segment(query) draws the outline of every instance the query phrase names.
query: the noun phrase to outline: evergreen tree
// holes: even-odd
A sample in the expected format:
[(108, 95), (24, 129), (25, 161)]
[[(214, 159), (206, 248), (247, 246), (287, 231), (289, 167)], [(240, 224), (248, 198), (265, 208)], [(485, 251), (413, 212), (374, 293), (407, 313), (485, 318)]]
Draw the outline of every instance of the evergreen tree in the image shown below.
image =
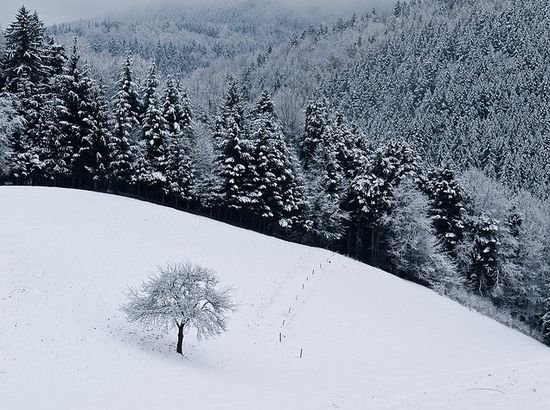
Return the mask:
[[(57, 147), (58, 151), (50, 151), (50, 154), (57, 154), (49, 158), (55, 165), (68, 167), (78, 186), (87, 185), (93, 181), (95, 186), (99, 180), (104, 179), (109, 162), (108, 132), (105, 101), (101, 91), (94, 81), (88, 77), (88, 68), (80, 66), (80, 59), (76, 39), (75, 41), (73, 51), (64, 75), (60, 79), (60, 91), (55, 108), (55, 115), (49, 129), (48, 135), (51, 140), (48, 145), (52, 147)], [(66, 170), (61, 169), (62, 173)]]
[(45, 50), (45, 63), (48, 71), (48, 75), (52, 78), (62, 74), (68, 59), (64, 46), (60, 44), (57, 44), (53, 38), (49, 37), (47, 40)]
[(306, 189), (308, 202), (307, 207), (306, 227), (309, 233), (313, 236), (312, 241), (323, 246), (327, 246), (331, 245), (343, 237), (346, 227), (346, 222), (349, 218), (349, 214), (341, 208), (340, 201), (338, 198), (327, 194), (325, 187), (325, 177), (321, 174), (317, 168), (313, 168), (307, 176)]
[(304, 210), (304, 196), (295, 174), (296, 168), (294, 157), (289, 148), (281, 128), (276, 119), (270, 94), (265, 90), (260, 97), (256, 107), (256, 118), (252, 126), (253, 132), (252, 138), (256, 146), (255, 157), (256, 167), (256, 176), (255, 185), (257, 193), (258, 202), (256, 206), (257, 211), (262, 218), (268, 221), (274, 221), (286, 229), (296, 222), (299, 216)]
[(329, 125), (329, 117), (326, 99), (322, 97), (310, 102), (306, 107), (305, 114), (305, 126), (303, 138), (300, 144), (300, 157), (306, 170), (311, 166), (315, 159), (323, 149), (326, 142), (327, 137), (325, 133), (326, 129)]
[(32, 184), (35, 179), (41, 176), (44, 165), (41, 159), (42, 150), (41, 129), (42, 116), (41, 103), (36, 86), (26, 79), (24, 79), (18, 84), (19, 90), (12, 100), (13, 108), (16, 117), (20, 118), (20, 126), (13, 128), (7, 138), (7, 143), (8, 151), (5, 159), (10, 178), (17, 183), (27, 183)]
[(164, 120), (159, 102), (158, 91), (159, 82), (157, 76), (156, 64), (153, 64), (150, 69), (145, 88), (144, 97), (144, 109), (142, 119), (143, 138), (142, 143), (145, 148), (145, 159), (149, 170), (145, 179), (151, 184), (158, 186), (163, 186), (166, 182), (166, 177), (165, 172), (167, 160), (166, 131), (166, 125)]
[(13, 102), (14, 97), (10, 93), (5, 93), (0, 96), (0, 182), (11, 173), (9, 166), (8, 159), (10, 156), (10, 150), (8, 138), (24, 126), (22, 117), (18, 115)]
[(133, 164), (137, 160), (135, 155), (139, 155), (138, 142), (138, 135), (140, 128), (140, 121), (141, 105), (137, 88), (133, 78), (131, 58), (128, 56), (117, 83), (117, 91), (113, 99), (114, 111), (114, 125), (113, 134), (110, 143), (110, 148), (112, 157), (109, 171), (112, 178), (120, 183), (129, 183), (132, 179)]
[(32, 14), (23, 6), (17, 13), (15, 21), (6, 29), (5, 36), (6, 44), (2, 63), (5, 91), (9, 92), (14, 94), (13, 105), (17, 115), (22, 118), (21, 126), (14, 129), (7, 139), (9, 151), (5, 160), (11, 177), (15, 182), (24, 183), (31, 183), (37, 178), (41, 178), (44, 165), (41, 160), (42, 150), (42, 142), (41, 131), (43, 124), (43, 109), (45, 98), (44, 94), (47, 90), (48, 74), (48, 68), (45, 63), (46, 51), (43, 24), (36, 13)]
[(454, 254), (457, 243), (462, 240), (466, 226), (465, 219), (466, 215), (465, 204), (465, 194), (455, 177), (454, 172), (449, 168), (444, 168), (430, 173), (428, 180), (427, 189), (430, 200), (431, 213), (435, 229), (444, 246), (446, 251)]
[(46, 83), (48, 78), (49, 71), (46, 64), (47, 60), (47, 50), (45, 46), (44, 29), (43, 24), (36, 13), (31, 13), (28, 9), (23, 6), (18, 11), (14, 22), (9, 25), (5, 32), (6, 44), (4, 56), (2, 63), (5, 77), (5, 87), (8, 92), (27, 94), (29, 85), (28, 82), (35, 86)]
[(241, 100), (238, 83), (231, 76), (228, 81), (222, 117), (218, 118), (216, 125), (215, 139), (218, 146), (218, 166), (222, 183), (220, 191), (225, 203), (228, 207), (236, 209), (253, 210), (258, 202), (258, 194), (254, 189), (254, 182), (256, 178), (256, 170), (254, 164), (254, 145), (249, 136), (249, 131), (244, 106)]
[(499, 252), (500, 242), (498, 237), (499, 231), (499, 221), (485, 215), (481, 215), (475, 222), (473, 229), (474, 238), (473, 247), (471, 254), (471, 265), (468, 273), (470, 284), (473, 290), (477, 292), (481, 295), (486, 295), (493, 291), (499, 280), (500, 271), (499, 266)]
[(346, 122), (342, 114), (336, 112), (336, 116), (332, 124), (332, 130), (331, 143), (333, 146), (333, 150), (336, 154), (336, 158), (344, 178), (353, 178), (356, 174), (358, 170), (365, 163), (367, 152), (364, 141), (365, 139), (356, 128), (350, 127)]
[(208, 123), (207, 118), (203, 118), (193, 121), (192, 126), (192, 130), (195, 142), (191, 152), (195, 172), (192, 188), (193, 198), (197, 198), (202, 206), (211, 210), (221, 203), (221, 188), (223, 185), (218, 167), (217, 156), (217, 151), (213, 137), (213, 133)]
[(71, 131), (67, 123), (62, 122), (62, 117), (67, 114), (65, 103), (67, 78), (63, 75), (59, 74), (53, 78), (50, 96), (50, 100), (44, 108), (45, 116), (44, 126), (42, 131), (43, 149), (41, 153), (44, 164), (44, 173), (47, 179), (53, 181), (56, 186), (66, 184), (72, 173), (72, 162), (75, 148), (73, 144)]
[(383, 261), (383, 251), (382, 246), (386, 232), (384, 227), (381, 223), (381, 218), (389, 214), (394, 206), (394, 200), (393, 191), (405, 177), (417, 180), (419, 172), (419, 159), (408, 145), (391, 141), (375, 151), (370, 157), (367, 162), (350, 182), (344, 205), (344, 209), (351, 213), (353, 223), (350, 230), (348, 245), (348, 252), (359, 258), (363, 258), (375, 265), (379, 266)]
[(190, 155), (191, 147), (191, 126), (192, 114), (189, 100), (186, 93), (182, 97), (173, 79), (169, 76), (166, 86), (162, 113), (166, 127), (166, 160), (162, 171), (166, 177), (165, 192), (170, 192), (185, 199), (191, 199), (191, 187), (193, 176), (193, 168)]

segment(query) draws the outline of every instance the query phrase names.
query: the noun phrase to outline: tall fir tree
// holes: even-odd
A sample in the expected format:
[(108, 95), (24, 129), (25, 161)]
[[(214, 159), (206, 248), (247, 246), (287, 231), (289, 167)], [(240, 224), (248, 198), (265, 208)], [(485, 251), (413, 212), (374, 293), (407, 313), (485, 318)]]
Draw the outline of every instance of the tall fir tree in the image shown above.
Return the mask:
[(145, 158), (148, 170), (145, 180), (150, 184), (159, 187), (166, 185), (166, 178), (165, 171), (167, 159), (166, 132), (166, 127), (165, 120), (162, 114), (158, 93), (158, 88), (159, 84), (156, 65), (153, 63), (149, 71), (144, 92), (143, 103), (142, 128), (143, 131), (142, 142), (145, 152)]
[(31, 13), (30, 10), (23, 6), (18, 11), (14, 21), (7, 28), (5, 34), (6, 44), (4, 56), (2, 62), (5, 78), (5, 86), (7, 91), (14, 93), (27, 93), (28, 82), (36, 86), (46, 83), (50, 73), (47, 64), (47, 51), (44, 34), (44, 27), (42, 22), (36, 13)]
[(181, 95), (177, 86), (172, 77), (169, 77), (166, 84), (162, 114), (166, 125), (166, 160), (163, 166), (163, 173), (166, 175), (165, 192), (174, 194), (176, 198), (191, 199), (191, 193), (193, 177), (193, 166), (190, 154), (191, 150), (192, 132), (191, 126), (192, 116), (191, 105), (186, 92)]
[(428, 195), (430, 199), (430, 208), (434, 226), (439, 237), (446, 251), (454, 254), (458, 242), (462, 240), (466, 226), (466, 195), (456, 179), (453, 171), (450, 168), (446, 167), (441, 169), (432, 171), (428, 176), (428, 181), (426, 185)]
[(68, 167), (73, 178), (73, 183), (77, 186), (95, 186), (105, 178), (110, 161), (108, 124), (104, 97), (100, 88), (88, 75), (87, 67), (81, 65), (77, 42), (75, 39), (73, 50), (64, 74), (60, 76), (59, 93), (55, 106), (54, 117), (50, 119), (51, 124), (47, 135), (52, 141), (47, 145), (60, 148), (49, 153), (60, 154), (49, 159), (56, 164), (63, 164)]
[(42, 147), (41, 129), (43, 125), (43, 111), (49, 80), (49, 69), (47, 65), (47, 51), (45, 41), (43, 24), (36, 13), (32, 13), (23, 6), (18, 12), (14, 21), (7, 28), (5, 34), (5, 49), (2, 61), (4, 90), (14, 95), (13, 103), (16, 114), (22, 118), (21, 126), (16, 128), (7, 138), (9, 150), (6, 161), (11, 177), (15, 182), (24, 183), (31, 183), (42, 176), (44, 165), (41, 160)]
[(141, 129), (140, 124), (140, 117), (142, 109), (137, 86), (134, 81), (132, 69), (132, 60), (130, 56), (127, 56), (123, 69), (117, 82), (117, 91), (113, 99), (114, 117), (114, 124), (112, 137), (110, 142), (111, 160), (109, 171), (111, 178), (119, 184), (123, 184), (132, 182), (133, 165), (140, 153), (138, 147), (138, 141), (141, 137), (139, 134)]
[(246, 117), (244, 104), (241, 99), (239, 85), (233, 77), (229, 77), (222, 116), (217, 119), (216, 124), (215, 138), (218, 150), (218, 156), (217, 163), (222, 183), (220, 190), (220, 195), (223, 199), (224, 204), (230, 208), (242, 210), (251, 211), (255, 208), (258, 201), (258, 195), (254, 188), (254, 181), (256, 177), (256, 171), (254, 161), (254, 145), (249, 136), (249, 125)]
[(499, 221), (486, 215), (481, 215), (475, 222), (473, 228), (473, 248), (471, 251), (471, 264), (468, 274), (468, 279), (473, 290), (481, 295), (489, 295), (499, 283), (500, 270), (499, 263), (499, 249), (501, 244), (499, 238)]
[(300, 155), (303, 165), (306, 170), (312, 165), (319, 154), (323, 149), (327, 138), (325, 129), (329, 126), (330, 122), (326, 99), (323, 96), (312, 101), (310, 101), (305, 110), (305, 124), (304, 133), (300, 145)]
[(378, 148), (371, 156), (367, 162), (350, 182), (344, 203), (344, 208), (351, 213), (353, 223), (349, 233), (348, 252), (375, 265), (380, 266), (384, 263), (384, 253), (383, 248), (385, 232), (381, 219), (390, 213), (394, 204), (393, 192), (403, 179), (408, 178), (416, 181), (419, 171), (419, 158), (407, 144), (391, 141)]
[(252, 139), (255, 143), (256, 180), (255, 184), (258, 200), (256, 206), (257, 213), (267, 222), (274, 222), (285, 229), (297, 224), (301, 215), (305, 210), (305, 200), (303, 190), (296, 175), (296, 160), (287, 143), (281, 128), (277, 122), (270, 94), (265, 90), (261, 95), (256, 107), (255, 113), (256, 117), (252, 125)]

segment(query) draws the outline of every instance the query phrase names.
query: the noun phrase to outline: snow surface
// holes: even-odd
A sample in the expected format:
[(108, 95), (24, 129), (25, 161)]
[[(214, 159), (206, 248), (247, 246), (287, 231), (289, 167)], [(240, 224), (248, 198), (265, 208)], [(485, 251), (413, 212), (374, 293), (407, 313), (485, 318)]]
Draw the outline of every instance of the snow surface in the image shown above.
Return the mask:
[[(331, 252), (295, 245), (192, 215), (130, 199), (87, 192), (46, 188), (0, 187), (0, 409), (321, 409), (548, 409), (550, 396), (550, 350), (540, 343), (420, 287)], [(230, 319), (228, 332), (216, 339), (198, 342), (191, 333), (185, 342), (186, 357), (174, 354), (175, 332), (165, 336), (129, 325), (120, 309), (127, 287), (138, 285), (160, 265), (187, 259), (216, 269), (223, 285), (234, 285), (239, 309)]]

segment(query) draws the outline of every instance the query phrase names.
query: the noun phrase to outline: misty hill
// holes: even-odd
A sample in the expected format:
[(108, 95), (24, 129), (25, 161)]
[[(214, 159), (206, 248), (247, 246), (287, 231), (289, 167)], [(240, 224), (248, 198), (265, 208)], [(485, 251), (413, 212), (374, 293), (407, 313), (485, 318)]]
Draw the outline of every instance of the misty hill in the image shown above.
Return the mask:
[(540, 0), (517, 1), (489, 0), (481, 2), (428, 0), (400, 2), (392, 13), (376, 12), (355, 15), (305, 30), (267, 54), (250, 56), (246, 61), (218, 64), (196, 72), (189, 81), (190, 89), (194, 90), (202, 104), (208, 107), (210, 95), (201, 94), (198, 89), (208, 79), (219, 79), (217, 88), (209, 81), (208, 88), (221, 94), (224, 75), (236, 71), (253, 101), (264, 87), (273, 93), (278, 113), (288, 133), (299, 136), (303, 130), (303, 108), (315, 94), (324, 94), (334, 107), (363, 130), (369, 140), (378, 141), (394, 138), (406, 140), (429, 162), (435, 164), (446, 163), (463, 170), (475, 167), (515, 189), (526, 189), (542, 197), (549, 194), (550, 74), (547, 68), (550, 59), (549, 10), (548, 2)]
[[(549, 395), (550, 354), (546, 346), (421, 287), (328, 251), (296, 245), (177, 211), (129, 199), (88, 192), (47, 188), (0, 187), (1, 206), (0, 267), (0, 403), (4, 409), (132, 409), (196, 408), (273, 409), (474, 409), (545, 409)], [(187, 336), (184, 359), (173, 352), (175, 335), (148, 332), (127, 323), (121, 310), (128, 286), (137, 286), (161, 264), (185, 259), (216, 269), (223, 285), (234, 285), (238, 309), (230, 319), (228, 332), (216, 339), (198, 342), (192, 333)]]
[(317, 25), (327, 16), (320, 8), (291, 8), (281, 2), (264, 1), (255, 1), (190, 3), (185, 5), (165, 5), (136, 7), (131, 11), (115, 14), (102, 18), (55, 25), (48, 29), (49, 33), (64, 44), (70, 44), (75, 36), (79, 38), (89, 60), (100, 66), (104, 65), (106, 58), (125, 57), (129, 52), (136, 58), (147, 60), (155, 60), (161, 71), (185, 76), (197, 68), (207, 66), (215, 61), (228, 59), (260, 49), (264, 51), (286, 40), (294, 33), (302, 30), (309, 25)]

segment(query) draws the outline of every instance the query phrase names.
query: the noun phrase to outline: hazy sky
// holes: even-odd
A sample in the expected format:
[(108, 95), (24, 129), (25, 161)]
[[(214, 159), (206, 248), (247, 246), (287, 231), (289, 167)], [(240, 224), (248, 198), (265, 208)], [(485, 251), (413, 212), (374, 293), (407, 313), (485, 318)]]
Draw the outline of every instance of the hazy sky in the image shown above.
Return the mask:
[[(23, 4), (33, 10), (37, 10), (46, 24), (70, 21), (82, 18), (88, 18), (103, 15), (107, 13), (125, 10), (134, 7), (146, 4), (158, 4), (160, 0), (0, 0), (2, 10), (0, 14), (0, 25), (5, 26), (12, 21), (16, 11)], [(394, 0), (274, 0), (277, 1), (282, 1), (288, 4), (314, 4), (319, 3), (327, 5), (342, 7), (348, 7), (354, 3), (358, 4), (362, 10), (369, 4), (376, 4), (392, 2)], [(163, 0), (172, 3), (179, 3), (183, 4), (198, 0)]]

